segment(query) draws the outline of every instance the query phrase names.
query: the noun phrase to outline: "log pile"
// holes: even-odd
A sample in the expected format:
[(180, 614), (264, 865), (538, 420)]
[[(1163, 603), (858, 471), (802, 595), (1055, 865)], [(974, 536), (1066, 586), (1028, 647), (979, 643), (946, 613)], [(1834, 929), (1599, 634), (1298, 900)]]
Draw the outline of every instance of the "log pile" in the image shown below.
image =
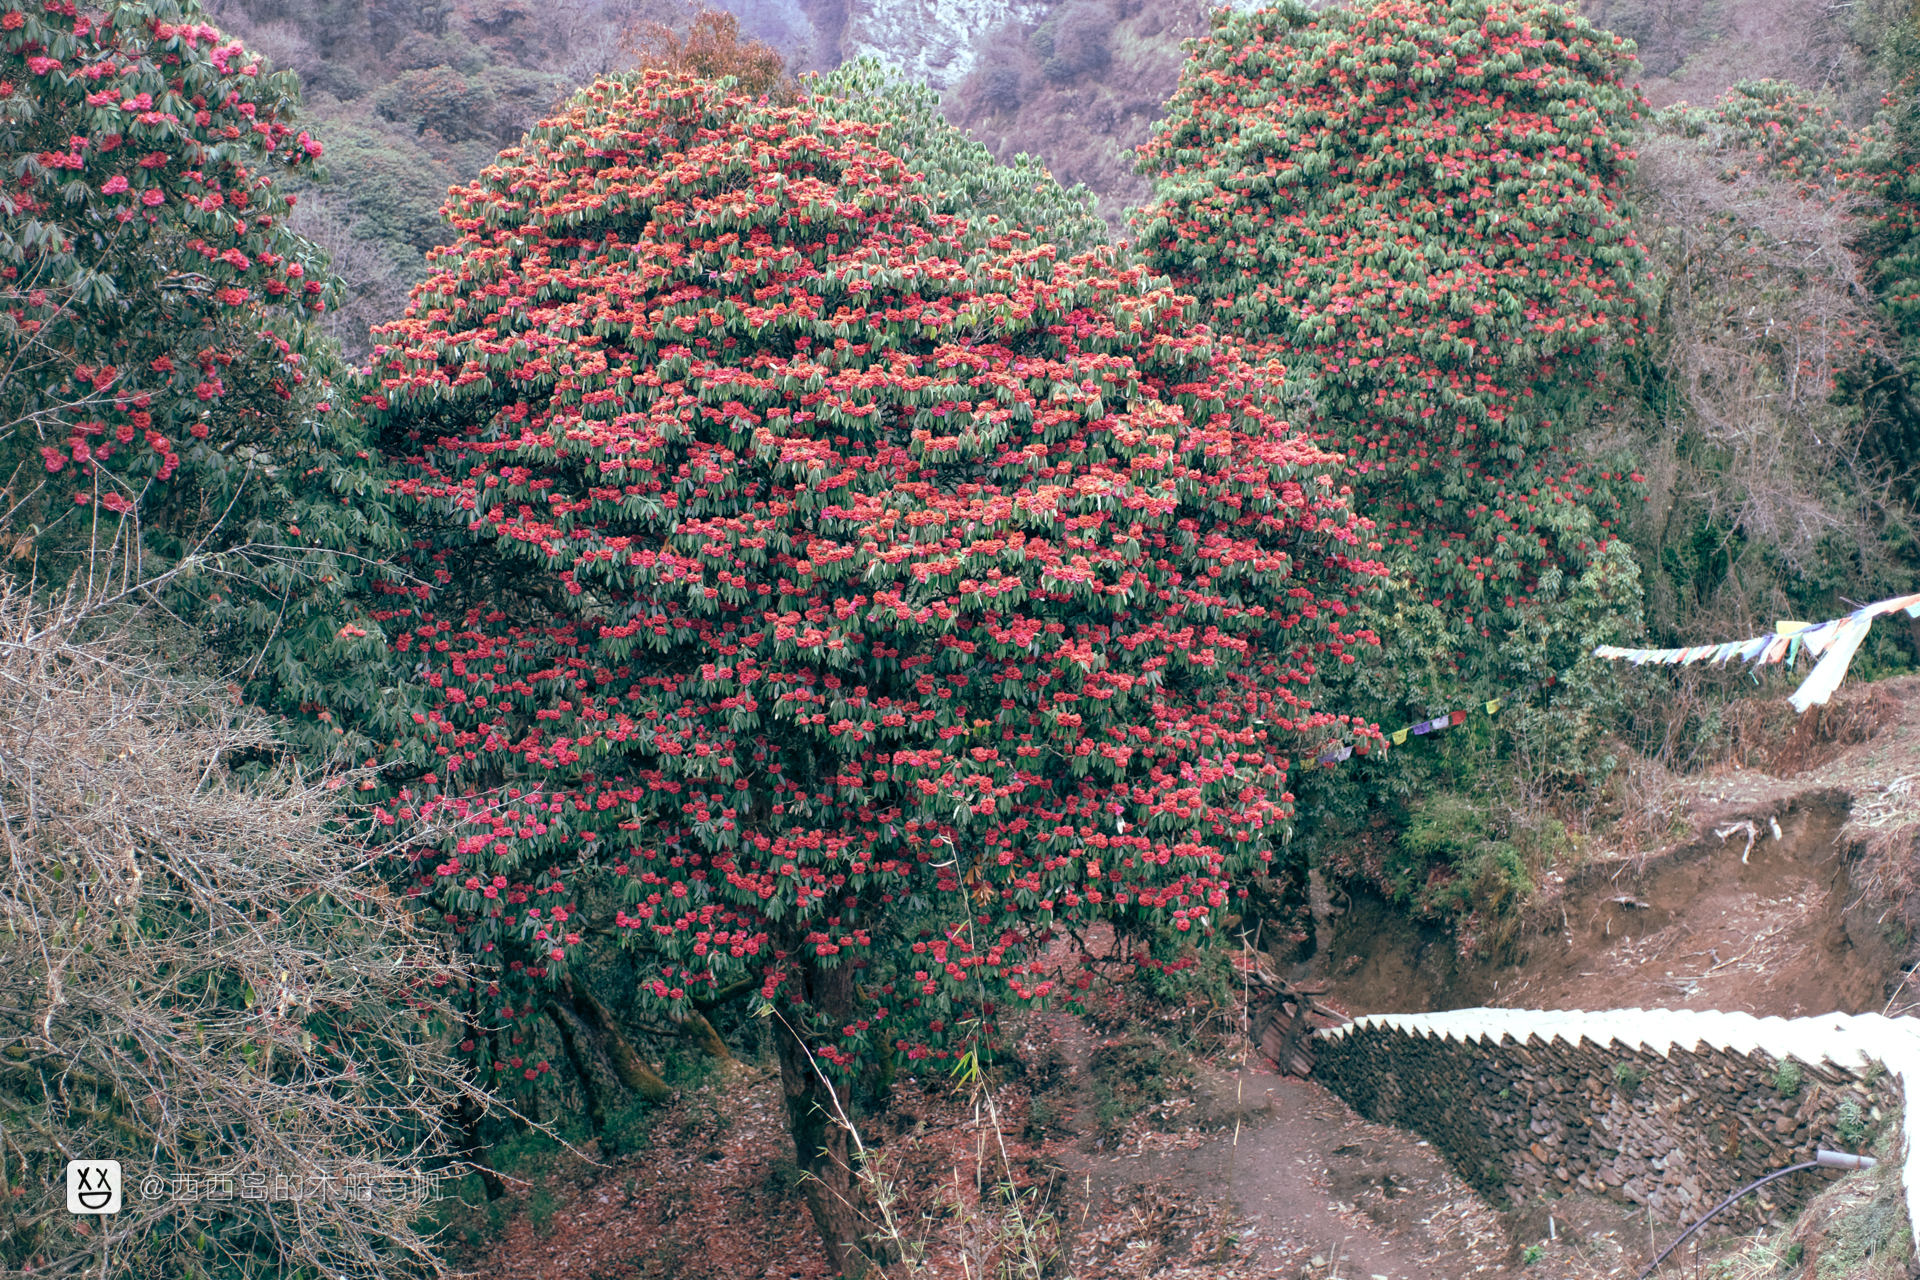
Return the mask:
[(1268, 1063), (1278, 1072), (1303, 1077), (1310, 1075), (1314, 1064), (1312, 1032), (1309, 1007), (1304, 1001), (1275, 997), (1267, 1002), (1253, 1017), (1250, 1028), (1250, 1038)]
[(1346, 1016), (1314, 999), (1328, 990), (1328, 983), (1289, 983), (1265, 972), (1260, 974), (1265, 996), (1249, 1007), (1249, 1038), (1269, 1065), (1278, 1072), (1306, 1078), (1314, 1070), (1315, 1031), (1347, 1022)]
[[(1781, 1063), (1762, 1050), (1745, 1053), (1706, 1046), (1662, 1052), (1588, 1040), (1459, 1039), (1373, 1023), (1317, 1040), (1313, 1074), (1368, 1119), (1413, 1129), (1433, 1144), (1468, 1182), (1496, 1203), (1512, 1205), (1579, 1189), (1651, 1208), (1657, 1218), (1685, 1225), (1724, 1197), (1764, 1173), (1812, 1158), (1817, 1146), (1858, 1152), (1903, 1104), (1898, 1079), (1873, 1069), (1858, 1073), (1833, 1064)], [(1782, 1180), (1715, 1219), (1714, 1230), (1750, 1227), (1810, 1198), (1832, 1175), (1808, 1172)]]

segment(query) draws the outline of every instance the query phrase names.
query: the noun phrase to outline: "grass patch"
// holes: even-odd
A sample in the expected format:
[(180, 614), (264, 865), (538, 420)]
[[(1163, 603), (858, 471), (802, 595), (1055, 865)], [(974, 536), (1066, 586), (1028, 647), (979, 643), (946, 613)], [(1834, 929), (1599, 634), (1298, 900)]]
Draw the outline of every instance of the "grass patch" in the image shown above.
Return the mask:
[(1799, 1093), (1802, 1082), (1802, 1069), (1798, 1063), (1790, 1059), (1779, 1064), (1774, 1074), (1773, 1085), (1782, 1098), (1792, 1098)]
[(1134, 1033), (1115, 1043), (1102, 1045), (1094, 1051), (1089, 1062), (1096, 1131), (1104, 1140), (1116, 1137), (1137, 1117), (1147, 1113), (1148, 1122), (1161, 1129), (1173, 1129), (1170, 1103), (1189, 1097), (1194, 1071), (1189, 1059), (1148, 1034)]
[(1616, 1062), (1611, 1070), (1615, 1085), (1626, 1097), (1636, 1096), (1644, 1079), (1644, 1073), (1637, 1067), (1626, 1062)]

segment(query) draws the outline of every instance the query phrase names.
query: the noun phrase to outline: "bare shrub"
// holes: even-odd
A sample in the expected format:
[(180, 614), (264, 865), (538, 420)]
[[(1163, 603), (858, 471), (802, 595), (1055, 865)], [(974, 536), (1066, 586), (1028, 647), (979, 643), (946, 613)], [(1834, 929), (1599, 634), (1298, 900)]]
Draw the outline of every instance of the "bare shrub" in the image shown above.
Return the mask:
[(644, 21), (628, 31), (624, 42), (638, 68), (657, 69), (710, 80), (731, 77), (736, 81), (738, 92), (751, 96), (771, 95), (776, 101), (791, 101), (799, 91), (778, 51), (763, 41), (742, 37), (738, 18), (729, 12), (698, 8), (684, 35), (662, 21)]
[(325, 194), (309, 193), (301, 198), (288, 223), (293, 231), (327, 254), (332, 271), (341, 278), (347, 289), (342, 304), (318, 318), (319, 327), (339, 342), (344, 353), (354, 364), (364, 364), (371, 352), (370, 326), (389, 320), (404, 309), (410, 284), (384, 241), (362, 234), (362, 226), (349, 210)]
[(323, 70), (324, 60), (293, 23), (269, 22), (254, 26), (246, 38), (248, 48), (267, 59), (273, 68), (294, 70), (307, 82)]
[[(546, 56), (536, 64), (559, 74), (565, 83), (576, 86), (588, 85), (596, 78), (631, 68), (631, 34), (643, 24), (655, 22), (685, 23), (686, 7), (677, 0), (542, 0), (538, 7), (539, 21), (532, 28), (544, 42)], [(522, 65), (536, 65), (531, 59)]]
[[(336, 789), (362, 780), (353, 771), (314, 778), (280, 759), (272, 726), (221, 684), (197, 684), (169, 668), (143, 619), (36, 608), (12, 582), (0, 582), (0, 835), (8, 864), (0, 885), (0, 1162), (12, 1218), (0, 1239), (0, 1275), (407, 1275), (443, 1269), (415, 1227), (422, 1177), (450, 1148), (449, 1114), (485, 1105), (453, 1062), (453, 1017), (439, 994), (464, 978), (371, 868), (372, 851), (349, 827)], [(72, 1159), (120, 1161), (125, 1206), (113, 1216), (77, 1217), (67, 1212), (65, 1163)], [(232, 766), (245, 759), (264, 762), (245, 779)]]

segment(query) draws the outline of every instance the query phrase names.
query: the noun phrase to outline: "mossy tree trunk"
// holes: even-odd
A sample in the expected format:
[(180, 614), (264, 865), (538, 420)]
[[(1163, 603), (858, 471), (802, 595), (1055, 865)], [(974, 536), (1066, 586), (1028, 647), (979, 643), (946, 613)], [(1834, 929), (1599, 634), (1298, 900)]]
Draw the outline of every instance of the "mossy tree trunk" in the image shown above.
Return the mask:
[[(844, 1119), (849, 1113), (849, 1099), (819, 1071), (807, 1046), (796, 1036), (794, 1026), (784, 1017), (776, 1020), (775, 1041), (785, 1102), (798, 1165), (809, 1175), (804, 1184), (808, 1205), (820, 1234), (828, 1262), (838, 1275), (860, 1278), (870, 1270), (862, 1239), (871, 1229), (862, 1208), (862, 1190), (852, 1168), (849, 1136)], [(829, 970), (803, 969), (803, 1004), (823, 1013), (831, 1024), (852, 1007), (852, 972), (846, 967)]]
[(661, 1103), (671, 1100), (673, 1090), (636, 1050), (608, 1009), (583, 988), (575, 988), (567, 1004), (576, 1018), (588, 1029), (595, 1052), (603, 1058), (624, 1087), (650, 1102)]

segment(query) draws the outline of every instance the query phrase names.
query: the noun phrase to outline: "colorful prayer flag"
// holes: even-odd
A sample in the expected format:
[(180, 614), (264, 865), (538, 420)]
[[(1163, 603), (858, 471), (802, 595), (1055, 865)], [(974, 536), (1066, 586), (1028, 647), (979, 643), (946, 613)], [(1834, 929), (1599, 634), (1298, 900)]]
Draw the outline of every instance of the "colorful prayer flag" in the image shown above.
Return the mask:
[[(1609, 645), (1597, 646), (1592, 653), (1597, 657), (1624, 659), (1636, 665), (1650, 663), (1689, 665), (1704, 658), (1723, 663), (1734, 658), (1763, 665), (1782, 662), (1797, 664), (1801, 651), (1821, 659), (1789, 700), (1798, 712), (1827, 702), (1841, 681), (1875, 618), (1904, 610), (1911, 617), (1920, 618), (1920, 592), (1863, 605), (1843, 617), (1815, 623), (1792, 620), (1777, 620), (1773, 633), (1739, 641), (1671, 649), (1633, 649)], [(1428, 726), (1415, 726), (1414, 733), (1430, 732)], [(1497, 700), (1486, 704), (1490, 714), (1497, 708)]]

